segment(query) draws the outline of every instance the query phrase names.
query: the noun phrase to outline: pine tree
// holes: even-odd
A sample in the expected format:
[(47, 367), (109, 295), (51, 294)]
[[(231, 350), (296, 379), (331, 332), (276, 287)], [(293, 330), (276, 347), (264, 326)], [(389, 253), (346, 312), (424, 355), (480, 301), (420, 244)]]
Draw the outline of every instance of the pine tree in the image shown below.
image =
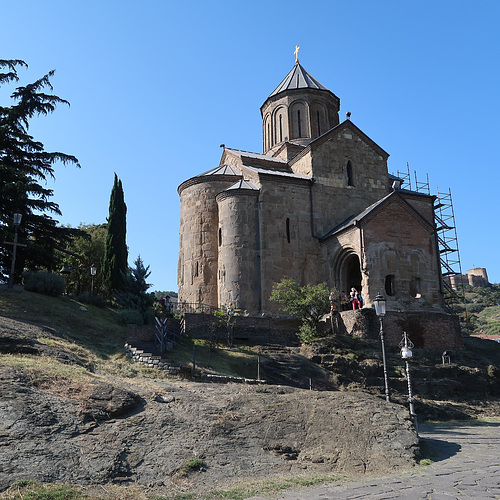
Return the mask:
[[(16, 103), (10, 106), (0, 106), (0, 241), (11, 240), (13, 229), (13, 214), (17, 212), (23, 214), (19, 235), (20, 242), (29, 243), (27, 247), (19, 250), (16, 262), (17, 274), (25, 267), (31, 270), (46, 269), (50, 271), (55, 264), (54, 248), (63, 247), (75, 230), (58, 226), (58, 222), (48, 214), (62, 215), (59, 206), (50, 200), (53, 191), (42, 186), (48, 178), (54, 178), (54, 163), (60, 162), (64, 164), (71, 163), (80, 166), (76, 157), (57, 152), (46, 152), (43, 144), (32, 137), (28, 132), (30, 120), (34, 117), (51, 113), (55, 110), (58, 104), (70, 104), (66, 100), (44, 92), (46, 88), (53, 90), (50, 80), (55, 71), (51, 71), (43, 77), (33, 83), (23, 87), (18, 87), (11, 96)], [(19, 60), (0, 60), (0, 70), (7, 69), (4, 73), (0, 72), (0, 85), (19, 80), (17, 68), (27, 67), (26, 62)], [(0, 249), (0, 279), (4, 279), (9, 270), (11, 248), (2, 245)]]
[(126, 213), (127, 209), (125, 204), (122, 184), (115, 172), (114, 179), (114, 184), (111, 192), (105, 249), (102, 267), (103, 271), (103, 282), (107, 289), (110, 297), (115, 291), (123, 291), (125, 287), (125, 277), (128, 271), (128, 252), (126, 244)]

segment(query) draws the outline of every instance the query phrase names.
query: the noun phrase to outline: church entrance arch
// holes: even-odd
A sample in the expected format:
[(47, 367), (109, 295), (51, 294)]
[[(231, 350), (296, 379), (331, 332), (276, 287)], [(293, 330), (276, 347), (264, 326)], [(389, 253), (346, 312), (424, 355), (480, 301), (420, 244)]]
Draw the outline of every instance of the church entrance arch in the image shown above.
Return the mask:
[(345, 261), (343, 266), (342, 279), (342, 285), (348, 293), (353, 287), (359, 292), (361, 292), (361, 286), (362, 280), (360, 268), (360, 262), (359, 257), (355, 254), (351, 254)]

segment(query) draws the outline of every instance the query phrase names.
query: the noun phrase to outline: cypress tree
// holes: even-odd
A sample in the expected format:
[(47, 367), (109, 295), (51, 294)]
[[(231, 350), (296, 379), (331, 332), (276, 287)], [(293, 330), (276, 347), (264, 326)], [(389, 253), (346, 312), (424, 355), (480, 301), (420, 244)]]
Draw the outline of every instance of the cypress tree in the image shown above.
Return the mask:
[(109, 210), (109, 215), (107, 227), (107, 232), (102, 269), (103, 269), (103, 281), (107, 289), (110, 296), (116, 291), (123, 291), (125, 286), (125, 279), (128, 269), (128, 252), (126, 244), (126, 213), (127, 209), (125, 204), (122, 184), (115, 172), (114, 179), (114, 184), (111, 192)]

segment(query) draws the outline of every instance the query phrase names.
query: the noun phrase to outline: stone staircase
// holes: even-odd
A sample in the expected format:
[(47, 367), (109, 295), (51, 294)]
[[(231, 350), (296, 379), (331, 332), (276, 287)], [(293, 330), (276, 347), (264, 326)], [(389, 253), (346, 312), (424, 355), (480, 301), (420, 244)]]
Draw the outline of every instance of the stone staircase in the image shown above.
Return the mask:
[(124, 346), (126, 355), (134, 362), (143, 364), (149, 368), (162, 370), (171, 375), (177, 375), (183, 372), (190, 371), (190, 368), (184, 367), (177, 362), (172, 361), (161, 355), (159, 347), (154, 341), (135, 341), (129, 339)]

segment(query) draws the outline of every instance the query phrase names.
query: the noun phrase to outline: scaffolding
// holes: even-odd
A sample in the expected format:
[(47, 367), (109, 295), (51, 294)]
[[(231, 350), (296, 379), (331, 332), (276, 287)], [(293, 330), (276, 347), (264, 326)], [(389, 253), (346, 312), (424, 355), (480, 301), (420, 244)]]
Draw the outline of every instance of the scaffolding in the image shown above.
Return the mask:
[[(446, 193), (439, 192), (439, 187), (437, 187), (437, 194), (434, 206), (437, 238), (439, 247), (442, 279), (442, 289), (446, 307), (449, 311), (454, 312), (455, 306), (460, 303), (465, 304), (465, 296), (463, 279), (455, 220), (451, 189)], [(458, 278), (461, 285), (458, 289), (452, 285), (452, 278)]]
[[(397, 176), (401, 181), (401, 189), (413, 190), (409, 163), (407, 162), (406, 166), (407, 168), (406, 172), (397, 170)], [(430, 196), (430, 192), (429, 177), (427, 173), (426, 177), (426, 181), (419, 181), (417, 177), (417, 172), (415, 169), (414, 172), (415, 192), (424, 192)]]
[[(442, 289), (446, 309), (450, 312), (455, 312), (457, 304), (465, 304), (465, 297), (463, 277), (460, 258), (451, 189), (446, 193), (440, 192), (438, 186), (434, 208), (437, 238), (441, 269)], [(406, 171), (397, 171), (397, 176), (401, 181), (401, 188), (431, 195), (428, 173), (424, 182), (418, 180), (416, 169), (414, 173), (414, 185), (412, 181), (409, 162), (406, 163)], [(455, 284), (461, 285), (458, 289)]]

